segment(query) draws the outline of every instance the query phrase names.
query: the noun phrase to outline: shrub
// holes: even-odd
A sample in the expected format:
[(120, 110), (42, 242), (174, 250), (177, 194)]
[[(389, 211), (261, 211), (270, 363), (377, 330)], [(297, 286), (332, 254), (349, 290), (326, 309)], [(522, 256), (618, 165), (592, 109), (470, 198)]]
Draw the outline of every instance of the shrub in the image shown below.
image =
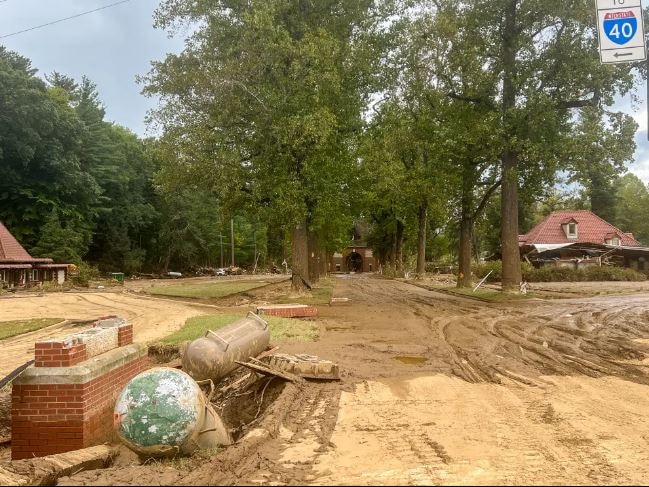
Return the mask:
[[(552, 267), (548, 266), (537, 269), (533, 268), (528, 262), (522, 262), (522, 276), (524, 281), (531, 282), (571, 282), (594, 281), (643, 281), (648, 279), (646, 275), (632, 269), (610, 266), (590, 266), (583, 269), (574, 269), (566, 267)], [(489, 275), (488, 282), (497, 282), (501, 280), (502, 276), (502, 265), (501, 261), (489, 261), (473, 267), (473, 272), (476, 279), (483, 279), (490, 271), (494, 271)]]
[(76, 285), (84, 287), (89, 287), (89, 280), (96, 279), (101, 275), (98, 269), (82, 261), (77, 267), (76, 271), (71, 275), (72, 282)]
[[(491, 272), (486, 282), (499, 282), (502, 278), (502, 261), (488, 261), (472, 267), (472, 271), (476, 279), (481, 280)], [(523, 274), (524, 275), (534, 269), (528, 262), (522, 262), (521, 266)], [(522, 278), (526, 281), (525, 277)]]
[(647, 279), (646, 275), (631, 269), (609, 266), (590, 266), (584, 269), (573, 269), (565, 267), (544, 267), (524, 273), (524, 280), (531, 282), (562, 282), (603, 281), (643, 281)]

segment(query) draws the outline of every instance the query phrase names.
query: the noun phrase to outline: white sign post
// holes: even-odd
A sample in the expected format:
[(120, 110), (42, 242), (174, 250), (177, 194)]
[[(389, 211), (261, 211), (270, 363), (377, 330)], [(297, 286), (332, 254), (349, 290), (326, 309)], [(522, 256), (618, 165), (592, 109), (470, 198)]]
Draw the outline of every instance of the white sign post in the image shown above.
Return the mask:
[(597, 9), (598, 31), (600, 58), (602, 63), (607, 64), (641, 61), (646, 59), (646, 49), (641, 0), (596, 0)]

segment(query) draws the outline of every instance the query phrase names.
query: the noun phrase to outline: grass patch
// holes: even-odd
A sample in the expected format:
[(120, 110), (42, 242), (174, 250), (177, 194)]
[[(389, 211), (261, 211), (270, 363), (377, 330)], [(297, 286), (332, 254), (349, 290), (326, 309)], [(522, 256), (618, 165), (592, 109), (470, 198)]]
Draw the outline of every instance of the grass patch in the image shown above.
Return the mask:
[(236, 294), (271, 284), (273, 282), (263, 281), (264, 282), (247, 280), (245, 281), (230, 281), (203, 283), (190, 283), (174, 285), (165, 285), (148, 288), (148, 292), (155, 295), (201, 299), (207, 299), (220, 298), (231, 295)]
[(0, 322), (0, 340), (12, 337), (37, 330), (59, 323), (63, 321), (61, 318), (42, 318), (40, 319), (32, 319), (24, 320), (6, 321)]
[[(162, 343), (169, 344), (177, 344), (186, 341), (190, 341), (205, 335), (208, 330), (215, 331), (243, 317), (241, 314), (220, 314), (216, 315), (206, 315), (189, 318), (185, 323), (184, 327), (161, 340)], [(268, 322), (271, 333), (271, 338), (275, 340), (292, 339), (308, 341), (314, 341), (317, 337), (317, 327), (311, 322), (295, 319), (284, 318), (271, 316), (265, 316), (262, 318)]]
[(506, 301), (530, 299), (540, 297), (534, 293), (528, 292), (527, 294), (509, 293), (505, 293), (501, 291), (492, 289), (479, 289), (473, 292), (472, 288), (445, 287), (440, 289), (446, 292), (452, 294), (480, 299), (491, 302), (502, 302)]
[(331, 299), (334, 287), (334, 279), (321, 279), (312, 289), (310, 293), (300, 297), (296, 297), (292, 298), (288, 295), (284, 295), (277, 299), (277, 303), (284, 304), (294, 303), (314, 306), (330, 304), (329, 303)]

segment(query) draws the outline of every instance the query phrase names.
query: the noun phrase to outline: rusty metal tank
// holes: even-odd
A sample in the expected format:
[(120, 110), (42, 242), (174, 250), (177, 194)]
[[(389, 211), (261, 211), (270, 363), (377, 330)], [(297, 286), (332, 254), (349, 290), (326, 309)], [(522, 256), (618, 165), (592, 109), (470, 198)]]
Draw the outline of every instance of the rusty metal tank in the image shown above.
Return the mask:
[(268, 323), (250, 311), (246, 318), (236, 321), (217, 331), (208, 331), (204, 337), (195, 340), (187, 346), (182, 361), (183, 369), (196, 380), (210, 379), (216, 382), (224, 377), (238, 367), (237, 360), (244, 361), (261, 353), (267, 348), (270, 342), (270, 332), (268, 328)]
[(114, 422), (117, 433), (123, 443), (142, 457), (160, 457), (191, 454), (197, 450), (231, 444), (231, 438), (224, 424), (209, 403), (210, 397), (206, 398), (199, 386), (188, 374), (174, 368), (157, 367), (137, 375), (125, 386), (116, 403), (114, 411)]

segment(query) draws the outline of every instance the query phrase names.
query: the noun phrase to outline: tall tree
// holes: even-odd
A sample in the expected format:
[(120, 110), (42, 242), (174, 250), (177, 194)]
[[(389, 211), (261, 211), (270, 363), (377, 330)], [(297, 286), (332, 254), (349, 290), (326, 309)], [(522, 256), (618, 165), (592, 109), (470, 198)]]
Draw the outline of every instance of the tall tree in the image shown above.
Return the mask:
[(519, 186), (528, 171), (536, 172), (541, 167), (558, 167), (563, 147), (563, 137), (578, 120), (575, 111), (588, 107), (611, 106), (615, 95), (627, 93), (634, 85), (633, 65), (602, 66), (599, 60), (592, 2), (585, 0), (566, 2), (555, 0), (487, 0), (467, 1), (433, 0), (432, 12), (456, 11), (462, 20), (462, 28), (443, 31), (441, 45), (445, 47), (446, 57), (472, 69), (443, 71), (439, 76), (451, 97), (472, 104), (484, 106), (493, 112), (499, 132), (499, 169), (502, 176), (501, 205), (501, 247), (503, 259), (503, 290), (517, 290), (521, 275), (518, 242), (518, 216)]
[[(345, 183), (354, 170), (354, 136), (362, 126), (361, 115), (373, 65), (371, 52), (364, 40), (364, 34), (378, 21), (373, 0), (254, 0), (190, 1), (166, 0), (156, 13), (156, 26), (169, 29), (186, 23), (197, 26), (180, 55), (169, 55), (164, 62), (157, 62), (147, 80), (146, 93), (162, 95), (162, 106), (153, 116), (162, 126), (177, 170), (193, 172), (219, 193), (226, 206), (241, 200), (279, 215), (292, 232), (293, 289), (298, 292), (309, 286), (307, 234), (314, 229), (322, 198), (340, 199), (345, 197)], [(338, 218), (329, 212), (328, 218)]]

